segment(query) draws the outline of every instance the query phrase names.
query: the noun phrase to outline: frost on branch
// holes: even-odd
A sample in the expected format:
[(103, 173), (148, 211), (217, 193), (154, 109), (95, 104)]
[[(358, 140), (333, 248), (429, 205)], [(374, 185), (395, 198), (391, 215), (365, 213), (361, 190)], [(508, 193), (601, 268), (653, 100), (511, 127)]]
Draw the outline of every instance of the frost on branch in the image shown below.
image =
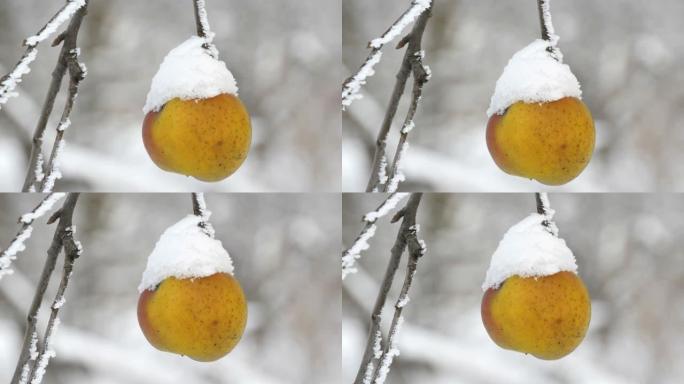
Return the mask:
[(32, 223), (37, 219), (41, 217), (50, 210), (57, 201), (64, 197), (65, 193), (51, 193), (41, 203), (30, 212), (25, 214), (20, 217), (19, 222), (22, 226), (16, 236), (10, 243), (8, 247), (0, 253), (0, 281), (4, 275), (12, 274), (13, 272), (10, 268), (12, 262), (16, 259), (17, 255), (25, 249), (25, 241), (29, 239), (33, 230)]
[(7, 102), (9, 98), (17, 96), (17, 93), (13, 91), (22, 80), (23, 76), (30, 72), (30, 64), (36, 59), (37, 53), (37, 45), (53, 34), (63, 23), (69, 19), (81, 8), (85, 5), (86, 0), (69, 0), (66, 5), (55, 14), (45, 26), (36, 34), (25, 39), (24, 44), (28, 48), (23, 56), (10, 73), (3, 77), (0, 83), (0, 109), (2, 109), (2, 105)]
[(409, 9), (402, 14), (390, 27), (383, 35), (370, 41), (369, 46), (372, 50), (367, 58), (356, 73), (347, 79), (343, 85), (342, 94), (342, 106), (343, 110), (350, 106), (354, 101), (363, 97), (360, 93), (361, 88), (366, 84), (368, 78), (372, 77), (375, 73), (374, 67), (380, 62), (382, 55), (381, 51), (384, 46), (400, 36), (406, 27), (412, 23), (423, 13), (430, 8), (432, 4), (432, 0), (413, 0)]
[(363, 219), (365, 226), (350, 248), (343, 252), (342, 257), (342, 279), (345, 279), (347, 275), (357, 273), (356, 262), (361, 256), (361, 252), (367, 250), (370, 246), (368, 242), (375, 234), (377, 227), (375, 223), (378, 219), (383, 217), (395, 208), (398, 203), (408, 195), (408, 193), (393, 193), (375, 210), (364, 215)]

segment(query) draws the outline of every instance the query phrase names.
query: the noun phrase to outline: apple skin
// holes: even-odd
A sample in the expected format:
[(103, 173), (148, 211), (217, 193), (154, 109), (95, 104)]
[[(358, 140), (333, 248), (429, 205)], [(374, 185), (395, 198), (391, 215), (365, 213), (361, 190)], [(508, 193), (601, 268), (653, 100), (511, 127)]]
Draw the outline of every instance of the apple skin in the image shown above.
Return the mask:
[(502, 348), (530, 354), (540, 359), (553, 360), (561, 358), (572, 352), (582, 341), (588, 328), (591, 316), (591, 304), (588, 292), (579, 276), (571, 272), (559, 272), (553, 275), (541, 277), (527, 277), (513, 276), (509, 278), (497, 289), (490, 288), (484, 294), (481, 306), (481, 314), (484, 325), (491, 339)]
[(239, 98), (230, 94), (221, 94), (207, 99), (183, 100), (176, 98), (169, 101), (158, 112), (152, 111), (147, 113), (143, 122), (142, 136), (145, 148), (153, 162), (163, 170), (194, 177), (202, 181), (213, 182), (223, 180), (235, 172), (245, 161), (251, 145), (251, 126), (249, 114)]
[(562, 185), (576, 178), (587, 166), (592, 156), (595, 144), (595, 131), (593, 119), (589, 110), (583, 102), (577, 98), (567, 97), (556, 101), (545, 103), (527, 103), (519, 102), (512, 105), (501, 115), (495, 114), (491, 116), (487, 124), (486, 139), (489, 151), (494, 161), (504, 172), (514, 175), (536, 180), (547, 185)]
[(137, 311), (139, 324), (143, 333), (152, 346), (160, 350), (187, 356), (194, 360), (204, 362), (215, 361), (229, 353), (238, 343), (244, 332), (247, 319), (247, 302), (238, 281), (230, 274), (218, 273), (210, 276), (192, 279), (167, 278), (154, 290), (145, 290), (140, 294)]

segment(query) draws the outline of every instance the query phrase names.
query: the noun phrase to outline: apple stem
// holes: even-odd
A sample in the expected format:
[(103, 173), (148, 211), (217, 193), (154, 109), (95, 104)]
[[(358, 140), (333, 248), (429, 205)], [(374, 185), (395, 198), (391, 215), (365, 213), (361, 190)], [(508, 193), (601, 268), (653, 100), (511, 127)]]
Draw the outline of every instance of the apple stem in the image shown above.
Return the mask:
[(209, 220), (211, 213), (207, 208), (203, 193), (196, 193), (192, 192), (191, 195), (193, 210), (194, 215), (200, 218), (198, 225), (207, 236), (214, 239), (215, 232)]
[(537, 0), (537, 4), (541, 31), (541, 35), (542, 39), (550, 43), (550, 45), (547, 50), (555, 60), (562, 62), (562, 56), (557, 47), (559, 37), (556, 35), (552, 20), (550, 9), (550, 0)]
[(549, 199), (547, 193), (535, 193), (537, 209), (538, 214), (543, 215), (545, 218), (542, 224), (548, 231), (548, 232), (557, 237), (558, 235), (558, 230), (555, 224), (552, 220), (555, 212), (550, 208), (550, 204)]
[(211, 56), (215, 58), (217, 57), (217, 53), (215, 48), (212, 43), (213, 37), (213, 33), (211, 32), (207, 14), (206, 9), (206, 5), (205, 0), (193, 0), (194, 12), (196, 27), (198, 36), (205, 40), (205, 43), (202, 45), (204, 49), (208, 51)]

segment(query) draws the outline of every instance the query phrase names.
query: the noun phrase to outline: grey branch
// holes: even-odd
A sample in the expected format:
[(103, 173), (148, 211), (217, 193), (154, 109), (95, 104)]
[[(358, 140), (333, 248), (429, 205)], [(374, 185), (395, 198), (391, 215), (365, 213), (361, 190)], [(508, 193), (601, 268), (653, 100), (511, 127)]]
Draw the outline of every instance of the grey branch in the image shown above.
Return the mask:
[[(384, 119), (377, 137), (374, 157), (366, 192), (379, 191), (382, 185), (386, 184), (383, 190), (387, 190), (388, 183), (381, 179), (381, 174), (387, 173), (387, 141), (392, 123), (395, 117), (407, 83), (409, 76), (414, 75), (414, 84), (413, 99), (405, 121), (405, 125), (412, 122), (421, 97), (423, 85), (429, 80), (429, 74), (424, 67), (422, 59), (422, 38), (434, 6), (434, 0), (432, 5), (419, 16), (411, 32), (399, 43), (398, 48), (407, 46), (401, 66), (396, 77), (396, 81)], [(401, 154), (401, 149), (406, 141), (408, 132), (404, 127), (402, 135), (390, 172), (396, 177)]]
[[(48, 338), (52, 333), (60, 307), (54, 304), (63, 297), (70, 279), (74, 263), (81, 253), (80, 243), (73, 238), (73, 214), (79, 195), (78, 193), (70, 193), (67, 197), (62, 208), (53, 215), (49, 222), (59, 221), (51, 244), (47, 252), (47, 257), (43, 269), (27, 318), (27, 326), (22, 348), (11, 383), (16, 384), (20, 382), (23, 373), (30, 379), (36, 375), (37, 365), (44, 356), (48, 349)], [(52, 310), (44, 338), (38, 349), (38, 357), (35, 361), (31, 359), (31, 350), (32, 340), (37, 331), (38, 314), (50, 280), (54, 271), (58, 257), (63, 248), (65, 255), (64, 268), (60, 285), (55, 299), (52, 306)]]
[(218, 56), (218, 52), (211, 42), (213, 39), (213, 35), (211, 31), (206, 10), (206, 4), (205, 0), (193, 0), (194, 12), (197, 35), (207, 41), (202, 45), (205, 50), (207, 50), (212, 57), (217, 58)]
[[(53, 46), (63, 43), (55, 69), (52, 74), (52, 78), (45, 101), (42, 108), (40, 117), (34, 132), (29, 164), (22, 191), (27, 192), (34, 190), (38, 187), (42, 189), (44, 178), (38, 177), (43, 175), (46, 169), (43, 163), (43, 140), (47, 124), (54, 107), (55, 100), (60, 90), (63, 78), (68, 70), (70, 75), (69, 95), (63, 111), (60, 124), (68, 120), (77, 93), (78, 85), (85, 75), (84, 67), (77, 60), (77, 38), (83, 19), (87, 12), (88, 0), (86, 0), (85, 5), (76, 12), (72, 18), (67, 29), (54, 40)], [(55, 141), (50, 161), (51, 166), (55, 164), (56, 149), (63, 138), (63, 134), (58, 131), (58, 137)], [(52, 172), (53, 168), (47, 168), (47, 172)]]
[[(404, 307), (403, 302), (411, 286), (418, 261), (425, 252), (425, 246), (417, 237), (416, 215), (423, 193), (413, 193), (405, 206), (392, 218), (393, 222), (403, 219), (394, 244), (391, 250), (390, 257), (371, 316), (371, 320), (367, 343), (355, 380), (353, 384), (363, 384), (368, 372), (372, 372), (370, 377), (374, 380), (379, 373), (379, 364), (374, 363), (381, 363), (392, 347), (391, 343), (394, 339), (399, 320)], [(376, 339), (381, 333), (382, 310), (388, 299), (388, 295), (395, 277), (402, 255), (408, 245), (409, 251), (409, 259), (406, 276), (399, 299), (395, 305), (395, 311), (391, 327), (388, 334), (389, 335), (382, 349), (382, 354), (378, 360), (373, 352)]]
[(535, 196), (537, 208), (537, 213), (544, 216), (545, 218), (542, 224), (549, 232), (555, 236), (558, 236), (558, 229), (553, 221), (553, 217), (556, 212), (550, 208), (550, 204), (549, 199), (547, 193), (535, 193)]

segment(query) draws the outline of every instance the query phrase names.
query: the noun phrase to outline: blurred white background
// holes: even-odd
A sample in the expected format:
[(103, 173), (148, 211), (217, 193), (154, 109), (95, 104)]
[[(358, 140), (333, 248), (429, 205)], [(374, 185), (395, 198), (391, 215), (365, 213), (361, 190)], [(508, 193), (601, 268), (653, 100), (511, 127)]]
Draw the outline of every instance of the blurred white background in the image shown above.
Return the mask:
[[(163, 231), (192, 211), (189, 194), (136, 195), (132, 194), (85, 195), (80, 198), (74, 219), (85, 252), (77, 261), (60, 315), (62, 321), (55, 338), (56, 358), (51, 360), (44, 384), (128, 384), (293, 383), (340, 383), (341, 319), (339, 264), (335, 255), (339, 247), (341, 230), (339, 197), (328, 195), (227, 195), (207, 194), (206, 198), (218, 238), (233, 257), (237, 277), (249, 301), (248, 327), (242, 340), (229, 355), (214, 363), (200, 363), (181, 356), (159, 351), (149, 345), (138, 326), (136, 312), (138, 296), (137, 288), (149, 254)], [(46, 216), (33, 225), (35, 229), (26, 249), (12, 265), (16, 272), (0, 280), (0, 383), (9, 382), (17, 360), (27, 313), (54, 229), (45, 225)], [(38, 204), (39, 196), (0, 194), (0, 248), (5, 248), (18, 229), (15, 219)], [(61, 274), (62, 257), (45, 298), (52, 300)]]
[[(586, 339), (573, 353), (558, 361), (545, 361), (497, 347), (486, 333), (480, 317), (481, 287), (492, 254), (508, 228), (536, 209), (534, 195), (530, 194), (428, 194), (423, 197), (417, 220), (421, 227), (420, 235), (427, 243), (428, 253), (420, 262), (408, 303), (404, 311), (405, 322), (399, 337), (400, 356), (393, 363), (388, 384), (531, 383), (681, 383), (684, 376), (684, 345), (684, 269), (682, 245), (684, 195), (602, 194), (550, 194), (560, 233), (576, 256), (580, 274), (592, 296), (592, 319)], [(343, 382), (353, 382), (366, 340), (370, 314), (398, 227), (389, 223), (389, 216), (379, 221), (377, 233), (360, 262), (360, 274), (347, 276), (343, 284)], [(384, 196), (345, 194), (343, 200), (343, 242), (348, 248), (361, 229), (360, 217), (378, 206)], [(405, 271), (405, 255), (389, 299), (392, 306), (395, 302)], [(393, 308), (385, 307), (385, 320), (389, 320)]]
[[(568, 191), (661, 191), (684, 190), (684, 90), (680, 85), (684, 80), (680, 65), (684, 55), (684, 42), (681, 38), (681, 17), (684, 13), (684, 3), (677, 0), (663, 0), (656, 3), (632, 0), (583, 0), (550, 2), (554, 23), (565, 58), (582, 85), (584, 100), (592, 112), (597, 127), (597, 144), (593, 159), (582, 175), (565, 186), (550, 188), (529, 180), (509, 175), (498, 169), (489, 154), (485, 144), (486, 111), (497, 80), (511, 56), (540, 35), (536, 1), (480, 1), (451, 0), (437, 1), (424, 37), (425, 61), (432, 69), (433, 78), (424, 88), (424, 100), (417, 114), (416, 127), (410, 134), (410, 147), (404, 163), (408, 181), (399, 189), (421, 191), (531, 191), (541, 188)], [(368, 179), (374, 144), (403, 54), (394, 50), (393, 45), (387, 47), (381, 63), (363, 91), (364, 99), (356, 101), (343, 116), (343, 189), (347, 191), (363, 191)], [(355, 71), (367, 55), (367, 42), (381, 34), (409, 5), (410, 1), (382, 0), (344, 0), (343, 5), (343, 58), (345, 78)], [(398, 114), (398, 122), (404, 121), (406, 99)]]
[[(62, 167), (65, 178), (57, 184), (57, 190), (134, 191), (182, 191), (199, 190), (242, 191), (339, 191), (341, 167), (339, 95), (341, 22), (339, 1), (331, 0), (298, 2), (257, 0), (206, 1), (209, 19), (220, 55), (237, 79), (241, 97), (252, 117), (253, 143), (248, 159), (235, 174), (220, 183), (205, 183), (180, 175), (162, 171), (153, 164), (144, 149), (141, 136), (144, 103), (152, 78), (167, 52), (196, 33), (192, 1), (121, 1), (91, 1), (79, 38), (83, 60), (88, 68), (88, 77), (82, 84), (72, 118), (73, 123), (66, 136), (67, 144)], [(0, 191), (18, 191), (23, 183), (31, 135), (36, 124), (59, 49), (49, 47), (50, 40), (38, 47), (38, 58), (18, 89), (21, 96), (9, 100), (0, 113)], [(63, 4), (63, 0), (5, 0), (0, 3), (0, 77), (8, 72), (23, 54), (22, 40), (36, 33)], [(55, 117), (48, 126), (49, 137), (53, 136), (63, 102), (63, 94), (55, 105)]]

